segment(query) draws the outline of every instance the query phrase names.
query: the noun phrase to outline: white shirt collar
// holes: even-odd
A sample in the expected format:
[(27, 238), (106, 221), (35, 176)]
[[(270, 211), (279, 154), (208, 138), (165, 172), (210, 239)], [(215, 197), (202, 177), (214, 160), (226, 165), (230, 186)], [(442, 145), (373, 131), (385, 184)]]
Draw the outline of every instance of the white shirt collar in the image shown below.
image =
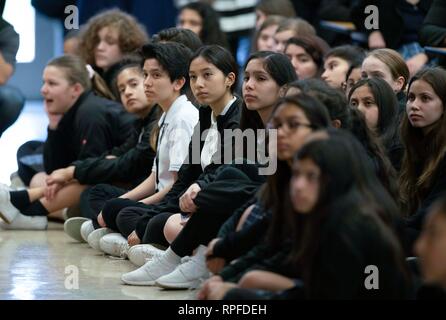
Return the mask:
[(163, 123), (168, 124), (171, 119), (176, 115), (181, 108), (181, 106), (185, 104), (188, 100), (186, 95), (180, 95), (172, 104), (168, 111), (163, 113), (159, 121), (158, 120), (158, 125), (160, 128)]
[[(234, 96), (227, 104), (224, 108), (222, 112), (221, 111), (220, 116), (224, 116), (228, 111), (232, 104), (236, 101), (236, 97)], [(211, 122), (212, 124), (216, 123), (216, 118), (213, 111), (212, 110), (211, 117)]]

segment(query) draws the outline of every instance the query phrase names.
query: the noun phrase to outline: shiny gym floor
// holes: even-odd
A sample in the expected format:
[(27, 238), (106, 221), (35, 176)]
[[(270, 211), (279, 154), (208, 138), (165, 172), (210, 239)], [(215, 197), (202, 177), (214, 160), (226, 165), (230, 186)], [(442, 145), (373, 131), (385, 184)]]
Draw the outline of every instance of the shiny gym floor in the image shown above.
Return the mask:
[[(61, 223), (50, 222), (47, 231), (12, 231), (0, 230), (0, 300), (18, 299), (23, 300), (88, 300), (92, 299), (109, 300), (140, 299), (154, 299), (171, 300), (195, 299), (196, 291), (170, 291), (161, 289), (157, 287), (141, 287), (122, 285), (120, 277), (123, 273), (136, 269), (128, 260), (114, 259), (94, 250), (85, 243), (81, 244), (71, 239), (65, 234)], [(28, 102), (17, 122), (4, 133), (0, 140), (0, 183), (10, 184), (9, 177), (12, 172), (16, 171), (16, 151), (21, 144), (32, 139), (45, 140), (47, 122), (40, 102)]]

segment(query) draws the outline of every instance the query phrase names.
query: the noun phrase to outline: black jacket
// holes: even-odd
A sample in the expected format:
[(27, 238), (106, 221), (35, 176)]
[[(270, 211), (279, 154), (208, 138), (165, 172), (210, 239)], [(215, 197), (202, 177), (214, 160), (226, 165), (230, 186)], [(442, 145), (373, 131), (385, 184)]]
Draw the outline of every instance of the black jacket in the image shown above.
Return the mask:
[(442, 0), (434, 0), (426, 16), (422, 27), (419, 32), (420, 45), (426, 46), (443, 47), (446, 36), (446, 21), (444, 18), (446, 15), (446, 1)]
[[(200, 141), (200, 156), (205, 141), (202, 135), (204, 131), (210, 128), (211, 124), (211, 115), (212, 111), (209, 106), (199, 108), (199, 121), (194, 129), (189, 148), (189, 152), (185, 162), (181, 167), (178, 173), (178, 178), (170, 190), (166, 195), (160, 204), (150, 209), (157, 210), (157, 206), (163, 212), (180, 212), (178, 199), (187, 189), (192, 184), (197, 182), (202, 189), (215, 177), (215, 171), (222, 165), (213, 163), (209, 164), (203, 172), (200, 162), (200, 158), (196, 159), (192, 158), (193, 152), (193, 147), (194, 141)], [(217, 124), (218, 130), (222, 137), (222, 141), (220, 150), (224, 150), (225, 147), (232, 146), (232, 141), (225, 142), (224, 137), (224, 129), (234, 129), (239, 128), (240, 116), (243, 100), (237, 97), (236, 101), (232, 104), (225, 115), (217, 116)], [(144, 215), (139, 220), (137, 224), (136, 231), (140, 238), (144, 234), (146, 226), (152, 215)]]
[(120, 104), (106, 99), (95, 96), (90, 90), (82, 94), (68, 112), (63, 116), (55, 130), (48, 128), (48, 137), (44, 144), (44, 166), (45, 170), (48, 174), (57, 169), (69, 166), (74, 161), (99, 156), (108, 150), (123, 143), (129, 135), (135, 119), (133, 115), (127, 113)]
[(417, 237), (421, 230), (425, 219), (431, 206), (437, 199), (446, 194), (446, 158), (445, 156), (439, 164), (432, 181), (431, 186), (428, 191), (427, 191), (418, 208), (414, 213), (407, 218), (406, 223), (407, 226), (410, 230), (415, 232)]
[[(150, 145), (151, 132), (160, 112), (160, 108), (156, 105), (151, 110), (149, 114), (143, 119), (136, 121), (132, 133), (125, 143), (113, 149), (100, 157), (95, 157), (76, 161), (72, 164), (75, 166), (74, 177), (82, 184), (87, 184), (110, 183), (116, 182), (123, 183), (129, 183), (135, 187), (150, 175), (153, 162), (155, 156), (155, 152)], [(116, 156), (118, 158), (110, 159), (105, 159), (108, 154)]]
[[(412, 290), (410, 280), (402, 257), (396, 257), (396, 252), (377, 227), (375, 218), (358, 213), (343, 205), (334, 213), (330, 213), (321, 227), (319, 242), (311, 266), (311, 275), (308, 282), (299, 289), (300, 294), (296, 294), (293, 298), (320, 299), (400, 299), (410, 297)], [(224, 268), (220, 275), (225, 280), (237, 281), (246, 271), (256, 269), (265, 269), (292, 278), (303, 279), (298, 267), (291, 264), (287, 257), (290, 252), (290, 243), (284, 243), (282, 247), (275, 251), (265, 244), (257, 246), (246, 255)], [(365, 285), (367, 276), (366, 267), (371, 265), (377, 266), (379, 274), (379, 290), (367, 289)]]
[[(364, 24), (369, 14), (364, 13), (364, 9), (369, 5), (374, 5), (378, 8), (379, 16), (379, 29), (381, 32), (388, 48), (396, 49), (400, 47), (404, 32), (404, 24), (402, 16), (397, 7), (397, 2), (400, 0), (359, 0), (357, 4), (353, 6), (351, 13), (352, 19), (355, 24), (357, 29), (368, 34), (376, 30), (366, 30)], [(433, 0), (421, 0), (417, 5), (418, 10), (423, 14), (426, 15)]]
[[(262, 205), (257, 201), (256, 197), (254, 197), (232, 215), (220, 229), (218, 237), (222, 239), (215, 243), (213, 250), (213, 256), (224, 258), (228, 263), (233, 260), (245, 254), (254, 247), (259, 244), (264, 240), (270, 221), (271, 215), (265, 212), (263, 218), (254, 222), (253, 224), (238, 231), (236, 231), (236, 227), (244, 211), (253, 204)], [(264, 211), (263, 207), (260, 209)]]

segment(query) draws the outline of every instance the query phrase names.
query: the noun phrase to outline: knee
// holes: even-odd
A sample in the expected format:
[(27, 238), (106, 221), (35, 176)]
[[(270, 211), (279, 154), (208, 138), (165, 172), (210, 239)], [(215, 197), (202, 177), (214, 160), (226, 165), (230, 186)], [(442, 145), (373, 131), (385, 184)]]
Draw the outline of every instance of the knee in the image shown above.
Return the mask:
[(239, 287), (248, 289), (252, 289), (259, 288), (259, 284), (261, 280), (260, 273), (257, 271), (250, 271), (246, 273), (245, 273), (241, 279), (239, 281)]
[(182, 228), (180, 224), (181, 220), (181, 215), (179, 214), (175, 214), (171, 216), (170, 216), (166, 222), (164, 226), (163, 231), (164, 236), (169, 243), (172, 243), (174, 239), (175, 239)]
[(126, 222), (130, 219), (128, 218), (132, 218), (135, 216), (140, 216), (133, 210), (134, 209), (130, 207), (128, 208), (123, 208), (118, 212), (116, 214), (116, 219), (115, 217), (116, 224), (119, 230), (121, 230), (121, 228), (120, 226), (128, 224)]
[(29, 184), (29, 187), (32, 188), (37, 188), (46, 186), (46, 178), (49, 176), (44, 172), (39, 172), (33, 176)]
[(98, 184), (90, 189), (89, 194), (89, 200), (92, 200), (103, 199), (105, 194), (107, 194), (106, 189), (107, 191), (107, 185), (105, 184)]

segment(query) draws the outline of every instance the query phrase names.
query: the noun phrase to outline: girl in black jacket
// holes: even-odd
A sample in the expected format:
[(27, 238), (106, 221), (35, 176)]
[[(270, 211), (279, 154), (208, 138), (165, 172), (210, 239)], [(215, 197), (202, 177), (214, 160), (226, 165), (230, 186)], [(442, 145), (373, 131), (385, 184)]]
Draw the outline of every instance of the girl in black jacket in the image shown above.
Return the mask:
[[(291, 181), (288, 202), (290, 210), (276, 216), (276, 220), (271, 226), (268, 241), (272, 246), (278, 240), (282, 245), (266, 260), (260, 260), (263, 271), (253, 271), (245, 274), (239, 281), (239, 286), (243, 288), (268, 290), (275, 292), (294, 289), (292, 298), (321, 299), (352, 299), (407, 298), (410, 293), (410, 283), (408, 279), (400, 246), (390, 227), (397, 211), (396, 207), (374, 177), (371, 169), (359, 161), (364, 155), (357, 141), (345, 134), (335, 133), (328, 138), (319, 133), (308, 139), (308, 143), (299, 151), (293, 166), (293, 176)], [(221, 298), (231, 286), (220, 283), (222, 279), (214, 278), (214, 283), (208, 282), (201, 291), (199, 298)], [(284, 242), (283, 228), (292, 229), (288, 237), (289, 242)], [(379, 272), (379, 279), (370, 277), (370, 272)], [(223, 279), (228, 279), (225, 273), (221, 273)], [(242, 262), (238, 260), (232, 268)], [(345, 175), (347, 167), (350, 173)]]
[[(44, 146), (44, 165), (47, 174), (70, 165), (73, 161), (98, 156), (115, 147), (120, 145), (127, 139), (135, 118), (129, 114), (117, 103), (96, 96), (90, 91), (91, 85), (87, 70), (83, 61), (75, 56), (61, 56), (50, 61), (43, 72), (44, 83), (41, 90), (44, 98), (44, 105), (49, 117), (48, 136)], [(34, 228), (33, 221), (39, 220), (43, 221), (40, 226), (46, 227), (46, 214), (78, 203), (80, 192), (86, 187), (78, 184), (53, 183), (49, 180), (50, 184), (31, 189), (18, 192), (4, 198), (5, 202), (12, 204), (16, 209), (3, 215), (7, 223), (11, 223), (17, 215), (24, 223), (14, 223), (15, 228)], [(44, 216), (41, 220), (30, 216)], [(25, 220), (30, 222), (25, 224)]]
[(446, 119), (445, 115), (446, 97), (446, 70), (437, 67), (422, 70), (413, 77), (409, 85), (406, 115), (402, 120), (401, 133), (401, 138), (405, 148), (405, 152), (402, 165), (400, 179), (400, 190), (403, 204), (408, 215), (407, 225), (414, 239), (418, 236), (430, 206), (440, 195), (446, 191)]
[(368, 127), (381, 141), (386, 150), (387, 155), (391, 161), (395, 170), (399, 171), (404, 150), (399, 139), (398, 128), (398, 119), (399, 107), (397, 99), (390, 86), (383, 80), (379, 78), (371, 78), (358, 81), (351, 89), (348, 96), (350, 106), (357, 109), (364, 114)]
[[(195, 195), (187, 191), (179, 200), (179, 205), (187, 204), (180, 211), (188, 213), (188, 203), (192, 202), (198, 209), (193, 212), (190, 219), (160, 259), (156, 261), (150, 261), (139, 269), (121, 276), (124, 282), (130, 284), (153, 285), (156, 279), (164, 275), (177, 274), (183, 268), (194, 271), (194, 273), (186, 272), (187, 279), (183, 281), (172, 279), (158, 284), (165, 286), (180, 288), (188, 288), (196, 285), (201, 277), (206, 275), (206, 267), (204, 261), (204, 246), (216, 235), (221, 224), (240, 206), (252, 197), (260, 182), (265, 180), (259, 178), (258, 168), (253, 165), (219, 167), (213, 176), (205, 173), (198, 181), (199, 186), (204, 188)], [(250, 56), (246, 65), (243, 92), (247, 109), (243, 110), (242, 121), (247, 122), (253, 118), (245, 116), (253, 114), (255, 125), (250, 128), (262, 128), (269, 118), (275, 102), (279, 96), (287, 82), (294, 80), (296, 76), (288, 59), (282, 54), (270, 52), (259, 52)], [(199, 246), (198, 254), (194, 255), (189, 263), (181, 264), (181, 257), (191, 255), (193, 250)], [(154, 275), (149, 274), (144, 270), (156, 270)], [(238, 147), (230, 142), (231, 148)], [(247, 143), (255, 144), (258, 140)], [(222, 63), (217, 60), (214, 65)], [(163, 268), (157, 268), (161, 264)]]

